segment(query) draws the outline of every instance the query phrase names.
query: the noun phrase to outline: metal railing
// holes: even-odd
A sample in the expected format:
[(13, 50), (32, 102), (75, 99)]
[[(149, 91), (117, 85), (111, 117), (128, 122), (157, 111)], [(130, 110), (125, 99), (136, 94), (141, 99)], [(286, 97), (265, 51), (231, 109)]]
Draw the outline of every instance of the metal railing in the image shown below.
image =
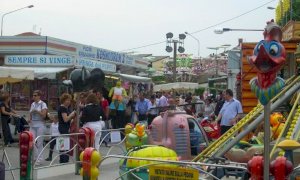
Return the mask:
[[(39, 169), (43, 169), (52, 167), (61, 166), (68, 164), (70, 164), (77, 163), (76, 156), (76, 154), (72, 155), (69, 154), (72, 150), (74, 154), (77, 151), (73, 151), (78, 147), (80, 147), (82, 148), (79, 144), (77, 140), (79, 135), (84, 135), (84, 133), (74, 133), (70, 134), (62, 134), (53, 138), (43, 147), (41, 152), (38, 155), (36, 159), (40, 159), (42, 157), (43, 153), (47, 152), (49, 152), (45, 150), (48, 149), (49, 146), (52, 141), (56, 141), (59, 138), (66, 137), (70, 139), (70, 148), (69, 150), (61, 151), (55, 150), (55, 148), (53, 149), (53, 153), (57, 153), (51, 161), (50, 164), (44, 165), (38, 165), (38, 163), (36, 162), (34, 162), (34, 156), (35, 150), (33, 147), (32, 156), (32, 160), (31, 158), (32, 166), (32, 173), (31, 175), (33, 180), (35, 175), (35, 173), (34, 172)], [(65, 163), (61, 163), (55, 164), (55, 160), (61, 155), (67, 155), (73, 161), (71, 162)], [(50, 138), (53, 136), (49, 135), (40, 135), (42, 136), (37, 136), (34, 140), (34, 146), (40, 138)], [(73, 146), (71, 148), (71, 141), (73, 142)]]
[[(121, 139), (120, 142), (113, 143), (115, 142), (109, 143), (109, 147), (108, 151), (105, 156), (108, 156), (115, 147), (117, 147), (121, 150), (123, 154), (126, 153), (126, 149), (124, 145), (124, 144), (126, 140), (126, 135), (123, 131), (126, 129), (124, 128), (120, 128), (118, 129), (109, 129), (101, 130), (96, 132), (95, 135), (96, 137), (99, 133), (101, 134), (101, 138), (99, 144), (100, 144), (99, 149), (96, 150), (99, 152), (101, 152), (101, 145), (103, 145), (105, 143), (106, 139), (110, 137), (113, 132), (120, 132)], [(122, 135), (124, 136), (122, 139)]]

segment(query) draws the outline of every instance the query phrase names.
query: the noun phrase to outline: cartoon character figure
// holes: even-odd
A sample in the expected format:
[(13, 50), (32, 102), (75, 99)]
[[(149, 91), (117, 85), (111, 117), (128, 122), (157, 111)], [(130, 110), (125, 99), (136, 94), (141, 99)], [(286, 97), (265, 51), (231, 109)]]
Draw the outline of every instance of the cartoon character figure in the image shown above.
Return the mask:
[(253, 53), (249, 60), (252, 65), (256, 68), (257, 72), (257, 77), (253, 78), (250, 82), (251, 89), (256, 95), (259, 100), (260, 100), (261, 104), (266, 105), (284, 86), (284, 80), (276, 76), (277, 73), (285, 62), (286, 54), (285, 48), (280, 42), (282, 38), (282, 32), (280, 27), (272, 21), (268, 22), (264, 32), (264, 40), (260, 41), (256, 46)]
[(109, 93), (109, 97), (112, 97), (112, 101), (110, 105), (110, 109), (114, 110), (118, 110), (123, 111), (126, 109), (124, 104), (123, 101), (123, 97), (126, 97), (127, 95), (126, 90), (122, 87), (121, 86), (121, 81), (118, 81), (116, 84), (116, 86), (111, 88), (110, 92)]
[(270, 117), (270, 124), (272, 128), (273, 138), (273, 139), (277, 139), (284, 127), (284, 118), (282, 114), (280, 113), (273, 113)]
[(148, 140), (148, 136), (145, 131), (145, 125), (138, 123), (137, 123), (135, 127), (131, 133), (129, 133), (128, 138), (128, 143), (132, 146), (141, 146), (147, 144)]
[(134, 125), (131, 123), (127, 123), (125, 126), (125, 131), (126, 139), (125, 146), (128, 151), (131, 147), (132, 147), (130, 143), (128, 141), (129, 135), (132, 131), (134, 129)]

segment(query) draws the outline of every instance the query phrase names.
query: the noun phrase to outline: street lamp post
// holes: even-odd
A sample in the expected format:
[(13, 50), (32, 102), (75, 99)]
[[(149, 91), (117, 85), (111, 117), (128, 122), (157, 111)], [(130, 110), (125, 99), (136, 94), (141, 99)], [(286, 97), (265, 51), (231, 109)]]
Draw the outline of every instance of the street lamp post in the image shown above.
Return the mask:
[(225, 53), (226, 49), (227, 48), (231, 46), (230, 44), (225, 44), (217, 47), (206, 47), (209, 49), (215, 50), (216, 52), (215, 56), (216, 68), (216, 77), (218, 77), (218, 74), (219, 62), (217, 58), (217, 53), (219, 49), (223, 48)]
[(200, 51), (200, 43), (199, 39), (194, 36), (191, 34), (187, 32), (184, 33), (190, 36), (197, 41), (198, 47), (198, 55), (197, 53), (199, 60), (200, 58), (200, 63), (201, 65)]
[(217, 56), (217, 52), (219, 49), (219, 47), (208, 47), (206, 48), (211, 49), (216, 51), (215, 55), (216, 69), (216, 77), (218, 77), (218, 63)]
[(213, 31), (217, 34), (223, 34), (224, 32), (233, 31), (265, 31), (262, 29), (235, 29), (227, 28), (223, 28), (221, 29), (216, 29)]
[(3, 34), (3, 22), (5, 15), (11, 14), (11, 13), (22, 10), (23, 9), (35, 7), (32, 5), (30, 5), (28, 6), (14, 10), (6, 13), (2, 15), (1, 22), (1, 37)]
[[(186, 37), (186, 35), (184, 34), (179, 34), (179, 40), (175, 40), (171, 38), (173, 38), (173, 33), (170, 32), (166, 34), (167, 42), (166, 40), (167, 44), (166, 47), (166, 51), (170, 53), (170, 52), (174, 51), (173, 56), (173, 81), (176, 82), (176, 65), (177, 49), (177, 44), (179, 44), (178, 51), (179, 53), (183, 53), (185, 50), (183, 46), (184, 44), (184, 40)], [(171, 43), (173, 43), (174, 50), (171, 46)]]

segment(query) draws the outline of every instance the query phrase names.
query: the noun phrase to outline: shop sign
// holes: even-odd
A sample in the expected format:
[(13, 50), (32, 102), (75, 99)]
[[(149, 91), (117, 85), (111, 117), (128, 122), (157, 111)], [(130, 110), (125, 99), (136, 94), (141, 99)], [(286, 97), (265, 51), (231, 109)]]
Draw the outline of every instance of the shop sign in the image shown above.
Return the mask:
[(82, 45), (77, 48), (77, 50), (79, 58), (83, 58), (95, 60), (100, 61), (105, 61), (112, 62), (118, 64), (122, 64), (126, 65), (133, 66), (135, 65), (135, 61), (132, 56), (129, 56), (123, 53), (116, 52), (90, 46), (86, 46)]
[(90, 60), (82, 59), (78, 59), (76, 65), (83, 66), (85, 66), (87, 68), (92, 68), (90, 69), (99, 68), (104, 71), (112, 72), (116, 72), (116, 65), (114, 64), (107, 63), (99, 61)]
[(10, 56), (5, 56), (5, 64), (7, 65), (26, 66), (60, 66), (58, 67), (67, 66), (73, 66), (74, 64), (74, 58), (69, 56), (58, 56), (40, 55), (8, 55)]
[(180, 179), (189, 180), (194, 180), (199, 178), (199, 172), (196, 170), (188, 168), (174, 167), (170, 168), (172, 167), (154, 166), (150, 166), (149, 169), (149, 179), (162, 180), (167, 179), (182, 180)]
[(300, 39), (300, 22), (298, 22), (290, 21), (289, 23), (284, 26), (282, 30), (283, 32), (282, 42), (283, 41), (295, 41)]

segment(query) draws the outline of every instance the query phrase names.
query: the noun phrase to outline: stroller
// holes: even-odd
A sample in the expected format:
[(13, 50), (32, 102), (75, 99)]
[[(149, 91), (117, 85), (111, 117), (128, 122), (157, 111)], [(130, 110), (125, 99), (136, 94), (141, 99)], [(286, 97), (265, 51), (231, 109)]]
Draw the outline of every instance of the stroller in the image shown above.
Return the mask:
[(15, 123), (13, 123), (15, 126), (15, 130), (14, 134), (17, 135), (15, 134), (20, 133), (24, 131), (29, 130), (29, 125), (25, 118), (25, 116), (13, 116), (15, 117), (11, 117), (13, 118), (13, 122)]

